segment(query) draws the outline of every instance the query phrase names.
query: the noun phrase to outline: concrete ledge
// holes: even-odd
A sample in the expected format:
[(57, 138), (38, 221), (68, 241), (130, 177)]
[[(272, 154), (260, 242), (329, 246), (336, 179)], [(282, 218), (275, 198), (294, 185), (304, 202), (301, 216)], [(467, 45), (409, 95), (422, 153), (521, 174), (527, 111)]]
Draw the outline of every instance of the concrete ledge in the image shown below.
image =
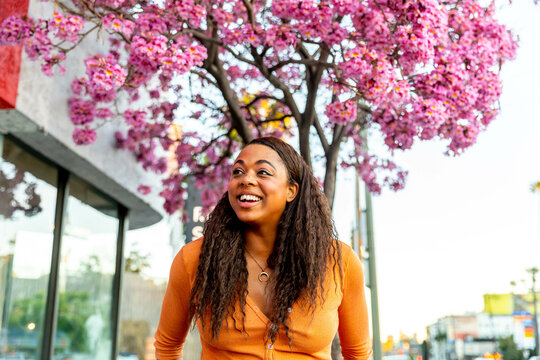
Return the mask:
[[(122, 204), (130, 210), (129, 229), (136, 229), (148, 226), (156, 223), (162, 219), (162, 215), (149, 204), (127, 189), (95, 166), (88, 160), (75, 153), (60, 141), (40, 128), (33, 122), (16, 110), (0, 111), (0, 131), (12, 136), (51, 162), (64, 168), (89, 183), (109, 197)], [(133, 165), (139, 166), (134, 160)]]

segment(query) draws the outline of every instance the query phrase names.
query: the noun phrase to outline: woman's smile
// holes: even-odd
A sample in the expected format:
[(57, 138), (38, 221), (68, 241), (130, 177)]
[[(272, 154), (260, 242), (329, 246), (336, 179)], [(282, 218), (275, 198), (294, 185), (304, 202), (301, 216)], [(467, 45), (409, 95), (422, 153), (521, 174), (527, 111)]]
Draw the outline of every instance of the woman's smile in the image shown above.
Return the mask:
[(248, 194), (242, 194), (237, 197), (237, 198), (239, 202), (239, 205), (244, 208), (251, 208), (257, 205), (262, 201), (262, 197), (256, 195)]

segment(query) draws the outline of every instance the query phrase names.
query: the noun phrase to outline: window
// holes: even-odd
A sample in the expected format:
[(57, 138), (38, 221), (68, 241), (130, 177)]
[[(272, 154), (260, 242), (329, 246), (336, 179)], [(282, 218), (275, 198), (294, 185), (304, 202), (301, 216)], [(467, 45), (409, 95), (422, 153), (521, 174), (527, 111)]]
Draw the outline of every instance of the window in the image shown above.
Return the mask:
[(56, 194), (57, 173), (56, 169), (41, 161), (9, 139), (0, 135), (0, 358), (10, 354), (15, 358), (25, 358), (30, 359), (40, 357), (40, 340), (43, 335), (46, 298), (51, 262)]
[(111, 305), (113, 301), (113, 279), (115, 272), (116, 249), (119, 221), (117, 216), (118, 210), (117, 204), (99, 193), (81, 180), (71, 176), (68, 186), (69, 194), (67, 205), (64, 215), (64, 224), (59, 271), (58, 292), (58, 313), (55, 346), (55, 354), (58, 358), (73, 357), (84, 359), (111, 359), (112, 342)]

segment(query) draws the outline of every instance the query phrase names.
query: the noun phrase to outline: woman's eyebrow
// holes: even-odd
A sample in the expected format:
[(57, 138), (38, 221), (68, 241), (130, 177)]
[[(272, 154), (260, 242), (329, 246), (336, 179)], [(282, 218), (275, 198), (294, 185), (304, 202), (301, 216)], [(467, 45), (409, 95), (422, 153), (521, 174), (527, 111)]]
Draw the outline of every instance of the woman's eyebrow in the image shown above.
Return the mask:
[[(256, 160), (256, 164), (265, 163), (269, 165), (275, 170), (277, 171), (276, 167), (270, 162), (267, 160), (262, 159), (257, 161)], [(245, 165), (245, 162), (243, 160), (239, 159), (238, 161), (237, 159), (233, 165), (236, 165), (238, 163), (242, 165)]]
[(277, 171), (276, 167), (270, 162), (267, 160), (262, 159), (260, 160), (259, 160), (255, 163), (257, 164), (262, 163), (266, 163), (276, 170)]

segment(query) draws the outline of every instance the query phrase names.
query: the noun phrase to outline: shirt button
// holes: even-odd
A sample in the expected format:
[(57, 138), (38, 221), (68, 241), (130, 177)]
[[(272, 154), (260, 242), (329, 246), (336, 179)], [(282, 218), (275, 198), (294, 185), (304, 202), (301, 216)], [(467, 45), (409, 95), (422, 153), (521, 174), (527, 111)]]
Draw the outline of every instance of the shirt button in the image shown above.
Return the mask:
[(268, 350), (269, 348), (270, 350), (273, 349), (273, 344), (269, 344), (268, 346)]
[(292, 308), (290, 307), (286, 309), (288, 310), (287, 311), (290, 313), (292, 312)]

